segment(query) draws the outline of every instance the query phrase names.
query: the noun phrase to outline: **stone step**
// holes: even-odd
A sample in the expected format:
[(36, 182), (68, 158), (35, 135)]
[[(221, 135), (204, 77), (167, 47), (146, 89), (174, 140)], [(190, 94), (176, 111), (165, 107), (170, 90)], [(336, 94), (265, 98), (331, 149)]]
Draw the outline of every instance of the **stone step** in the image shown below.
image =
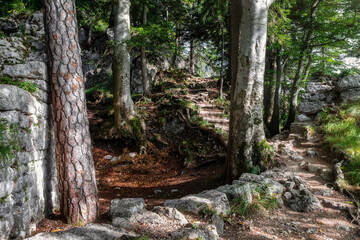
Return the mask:
[(223, 115), (223, 110), (219, 109), (214, 109), (212, 110), (201, 110), (199, 111), (199, 115), (201, 115), (203, 117), (208, 117), (212, 116), (221, 117), (222, 113)]
[(204, 118), (202, 119), (210, 123), (221, 123), (228, 124), (229, 122), (229, 120), (228, 119), (220, 118), (202, 117)]

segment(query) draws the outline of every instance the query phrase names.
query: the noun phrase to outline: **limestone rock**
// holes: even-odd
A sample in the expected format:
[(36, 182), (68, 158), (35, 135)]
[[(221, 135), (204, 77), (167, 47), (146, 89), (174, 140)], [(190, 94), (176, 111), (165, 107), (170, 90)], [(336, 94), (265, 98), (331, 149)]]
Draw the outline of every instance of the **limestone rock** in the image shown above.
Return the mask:
[(168, 218), (177, 222), (178, 224), (183, 225), (187, 224), (188, 222), (184, 215), (177, 210), (178, 209), (165, 207), (159, 206), (155, 206), (152, 211), (160, 215), (162, 215)]
[(299, 105), (299, 109), (298, 107), (299, 112), (307, 114), (315, 114), (321, 111), (323, 108), (328, 107), (328, 104), (326, 102), (316, 101), (302, 101)]
[(4, 66), (4, 68), (2, 72), (3, 74), (12, 78), (23, 78), (32, 79), (43, 80), (47, 79), (47, 67), (45, 63), (44, 62), (36, 61), (31, 61), (33, 62), (23, 63), (25, 64), (8, 65)]
[(351, 102), (359, 99), (360, 97), (360, 88), (353, 88), (355, 89), (350, 89), (346, 91), (342, 92), (341, 93), (340, 95), (342, 102), (346, 103), (347, 102)]
[(128, 220), (130, 219), (117, 217), (112, 220), (112, 226), (113, 226), (117, 228), (121, 228), (133, 230), (135, 229), (135, 226)]
[(215, 212), (219, 214), (227, 215), (230, 211), (230, 205), (225, 193), (220, 192), (216, 190), (208, 190), (198, 194), (190, 195), (184, 197), (180, 199), (169, 200), (165, 201), (164, 206), (167, 207), (176, 208), (180, 210), (194, 213), (198, 214), (207, 209)]
[(318, 166), (310, 163), (307, 165), (307, 170), (311, 173), (318, 173), (321, 169), (322, 168)]
[(216, 190), (222, 192), (226, 194), (232, 199), (240, 197), (249, 203), (252, 203), (252, 191), (248, 182), (244, 183), (240, 183), (236, 184), (237, 182), (236, 180), (235, 184), (231, 185), (226, 185), (218, 187)]
[(215, 225), (217, 232), (217, 233), (222, 234), (223, 234), (224, 230), (224, 225), (225, 225), (224, 221), (219, 215), (215, 214), (214, 214), (211, 219), (213, 224)]
[(26, 238), (29, 240), (61, 240), (65, 239), (78, 240), (105, 240), (103, 239), (109, 240), (128, 239), (132, 239), (138, 237), (135, 233), (127, 231), (123, 229), (117, 229), (107, 224), (89, 224), (84, 227), (74, 228), (64, 231), (60, 231), (52, 233), (47, 232), (36, 235), (34, 237)]
[(216, 240), (218, 239), (218, 235), (216, 231), (216, 226), (212, 225), (202, 225), (198, 228), (200, 229), (188, 228), (184, 228), (171, 233), (170, 235), (172, 240), (173, 239), (181, 239), (196, 240), (200, 239), (207, 240)]
[(360, 88), (360, 75), (354, 75), (350, 76), (347, 76), (340, 79), (339, 81), (335, 82), (335, 86), (337, 90), (341, 92), (351, 89), (356, 88)]
[(115, 199), (111, 201), (110, 206), (110, 214), (112, 218), (118, 217), (125, 218), (129, 218), (135, 213), (143, 210), (145, 206), (145, 204), (144, 199), (140, 198), (126, 198), (124, 199)]

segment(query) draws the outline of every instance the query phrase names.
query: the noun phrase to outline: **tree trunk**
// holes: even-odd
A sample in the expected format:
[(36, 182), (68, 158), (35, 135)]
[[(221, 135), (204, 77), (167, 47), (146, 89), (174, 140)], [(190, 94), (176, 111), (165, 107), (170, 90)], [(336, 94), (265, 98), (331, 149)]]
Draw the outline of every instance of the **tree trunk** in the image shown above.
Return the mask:
[(276, 83), (274, 99), (273, 114), (268, 128), (270, 136), (271, 137), (276, 136), (274, 135), (279, 134), (280, 120), (280, 103), (281, 85), (283, 69), (282, 68), (282, 61), (279, 51), (276, 58), (277, 71), (276, 69)]
[[(150, 92), (150, 84), (147, 72), (147, 68), (146, 53), (146, 48), (147, 47), (143, 46), (141, 48), (141, 69), (142, 75), (143, 91), (145, 96), (149, 96)], [(147, 23), (147, 8), (145, 4), (143, 6), (143, 25), (145, 26)], [(146, 39), (145, 40), (146, 42)]]
[(190, 74), (193, 74), (194, 76), (195, 72), (195, 61), (194, 54), (195, 48), (195, 44), (193, 39), (191, 39), (190, 42)]
[(295, 120), (296, 113), (297, 109), (298, 101), (299, 88), (298, 84), (302, 74), (303, 74), (304, 68), (304, 58), (307, 54), (308, 53), (311, 54), (311, 50), (310, 53), (309, 52), (309, 44), (311, 40), (313, 33), (313, 28), (315, 17), (315, 13), (319, 5), (323, 0), (315, 0), (311, 6), (310, 11), (310, 20), (308, 24), (309, 28), (309, 29), (305, 34), (304, 40), (303, 40), (301, 49), (301, 53), (298, 60), (298, 66), (294, 80), (292, 85), (290, 99), (290, 104), (288, 118), (286, 123), (284, 127), (285, 130), (290, 130), (291, 125)]
[[(236, 179), (241, 173), (250, 171), (253, 167), (259, 163), (260, 159), (257, 158), (259, 144), (265, 139), (263, 124), (263, 90), (266, 46), (267, 20), (268, 10), (273, 0), (261, 0), (257, 1), (249, 0), (242, 0), (240, 5), (233, 5), (232, 8), (239, 7), (232, 12), (240, 14), (240, 28), (238, 31), (238, 37), (234, 36), (234, 40), (239, 39), (240, 47), (237, 69), (236, 80), (232, 86), (233, 89), (232, 94), (230, 114), (230, 125), (227, 164), (227, 180)], [(233, 51), (239, 47), (234, 46)], [(236, 18), (239, 16), (231, 16)]]
[(114, 111), (116, 125), (120, 130), (124, 123), (124, 122), (128, 122), (133, 119), (135, 113), (130, 91), (130, 56), (127, 47), (126, 41), (130, 40), (131, 36), (130, 35), (130, 0), (118, 0), (115, 6), (114, 13), (115, 22), (114, 25), (114, 51), (113, 60), (114, 100)]
[(113, 68), (113, 79), (114, 85), (113, 89), (114, 97), (114, 113), (116, 126), (122, 135), (127, 136), (131, 136), (136, 140), (139, 154), (145, 153), (146, 148), (145, 123), (135, 114), (133, 101), (132, 101), (130, 89), (130, 57), (126, 42), (131, 39), (130, 30), (130, 0), (118, 0), (115, 6), (114, 41)]
[(48, 52), (50, 60), (49, 70), (49, 74), (51, 81), (51, 95), (56, 146), (56, 157), (58, 173), (59, 192), (60, 202), (60, 211), (66, 218), (68, 223), (75, 224), (85, 224), (96, 219), (98, 212), (97, 191), (93, 159), (92, 157), (91, 142), (87, 114), (81, 58), (76, 17), (76, 13), (74, 1), (66, 0), (44, 0), (45, 22), (48, 46)]
[(272, 51), (267, 51), (268, 54), (267, 59), (267, 66), (265, 70), (265, 76), (264, 83), (265, 81), (264, 90), (264, 122), (267, 129), (269, 128), (269, 125), (272, 117), (274, 104), (274, 100), (276, 84), (276, 76), (277, 72), (276, 70), (277, 68), (276, 57)]
[(225, 25), (221, 24), (221, 33), (222, 37), (221, 54), (221, 61), (220, 78), (220, 89), (219, 94), (221, 99), (223, 96), (223, 91), (224, 75), (224, 50), (225, 42), (224, 44), (225, 39), (224, 34), (224, 26)]

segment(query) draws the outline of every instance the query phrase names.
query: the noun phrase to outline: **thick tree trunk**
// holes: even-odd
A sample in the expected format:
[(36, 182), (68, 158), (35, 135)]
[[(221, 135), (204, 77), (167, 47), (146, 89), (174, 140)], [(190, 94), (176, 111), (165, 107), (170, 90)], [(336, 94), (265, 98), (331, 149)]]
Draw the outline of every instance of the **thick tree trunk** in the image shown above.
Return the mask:
[(269, 129), (269, 125), (273, 114), (274, 106), (274, 100), (276, 84), (277, 65), (276, 61), (276, 57), (273, 52), (269, 51), (266, 52), (268, 53), (267, 60), (267, 66), (265, 71), (264, 88), (264, 122), (267, 129)]
[(60, 211), (66, 218), (68, 223), (77, 224), (84, 224), (94, 221), (98, 214), (97, 191), (93, 159), (92, 154), (84, 88), (84, 80), (83, 76), (75, 8), (74, 1), (66, 0), (44, 0), (45, 12), (45, 22), (48, 45), (48, 51), (50, 60), (49, 73), (51, 81), (51, 94), (56, 144), (56, 157), (59, 183)]
[[(143, 46), (141, 48), (141, 69), (142, 75), (143, 91), (145, 96), (149, 96), (150, 92), (150, 84), (147, 72), (148, 68), (147, 70), (146, 52), (146, 48), (147, 47)], [(145, 4), (143, 6), (143, 25), (146, 25), (147, 23), (147, 8)]]
[[(238, 37), (234, 36), (235, 40), (239, 38), (240, 48), (237, 68), (236, 81), (234, 80), (231, 103), (230, 126), (228, 150), (227, 165), (227, 176), (228, 180), (238, 177), (241, 173), (250, 171), (260, 160), (256, 158), (258, 146), (265, 138), (263, 123), (263, 89), (266, 45), (267, 23), (268, 10), (273, 0), (261, 0), (257, 1), (249, 0), (242, 0), (238, 9), (233, 9), (235, 13), (240, 14), (241, 19), (239, 33)], [(237, 46), (231, 49), (236, 51)], [(233, 4), (232, 8), (237, 6)]]
[(277, 65), (276, 78), (276, 83), (274, 99), (273, 113), (272, 116), (268, 129), (271, 137), (276, 136), (274, 135), (279, 134), (280, 120), (280, 103), (281, 85), (283, 69), (282, 68), (282, 61), (281, 57), (278, 52), (278, 54), (276, 58)]
[(195, 44), (193, 39), (191, 39), (190, 42), (190, 74), (195, 74), (195, 59), (194, 54), (195, 48)]
[(133, 119), (135, 113), (130, 91), (130, 56), (127, 47), (126, 41), (130, 40), (131, 36), (130, 35), (130, 0), (118, 0), (115, 6), (114, 13), (115, 22), (114, 25), (114, 49), (113, 62), (114, 100), (114, 109), (115, 121), (118, 129), (121, 129), (123, 125)]

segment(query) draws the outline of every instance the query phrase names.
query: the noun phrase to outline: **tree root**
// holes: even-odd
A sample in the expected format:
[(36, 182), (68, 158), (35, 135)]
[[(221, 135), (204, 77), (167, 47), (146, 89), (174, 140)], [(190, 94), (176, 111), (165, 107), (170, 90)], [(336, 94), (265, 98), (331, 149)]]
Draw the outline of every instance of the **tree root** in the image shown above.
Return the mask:
[(352, 224), (360, 225), (359, 206), (359, 204), (353, 194), (345, 188), (342, 187), (340, 183), (344, 181), (344, 175), (341, 169), (341, 168), (345, 162), (344, 160), (340, 162), (336, 164), (335, 164), (334, 168), (335, 172), (335, 182), (334, 186), (335, 190), (336, 190), (342, 193), (352, 199), (353, 205), (355, 206), (356, 210), (357, 211), (352, 211), (350, 207), (341, 208), (341, 210), (343, 210), (346, 212), (350, 219)]

